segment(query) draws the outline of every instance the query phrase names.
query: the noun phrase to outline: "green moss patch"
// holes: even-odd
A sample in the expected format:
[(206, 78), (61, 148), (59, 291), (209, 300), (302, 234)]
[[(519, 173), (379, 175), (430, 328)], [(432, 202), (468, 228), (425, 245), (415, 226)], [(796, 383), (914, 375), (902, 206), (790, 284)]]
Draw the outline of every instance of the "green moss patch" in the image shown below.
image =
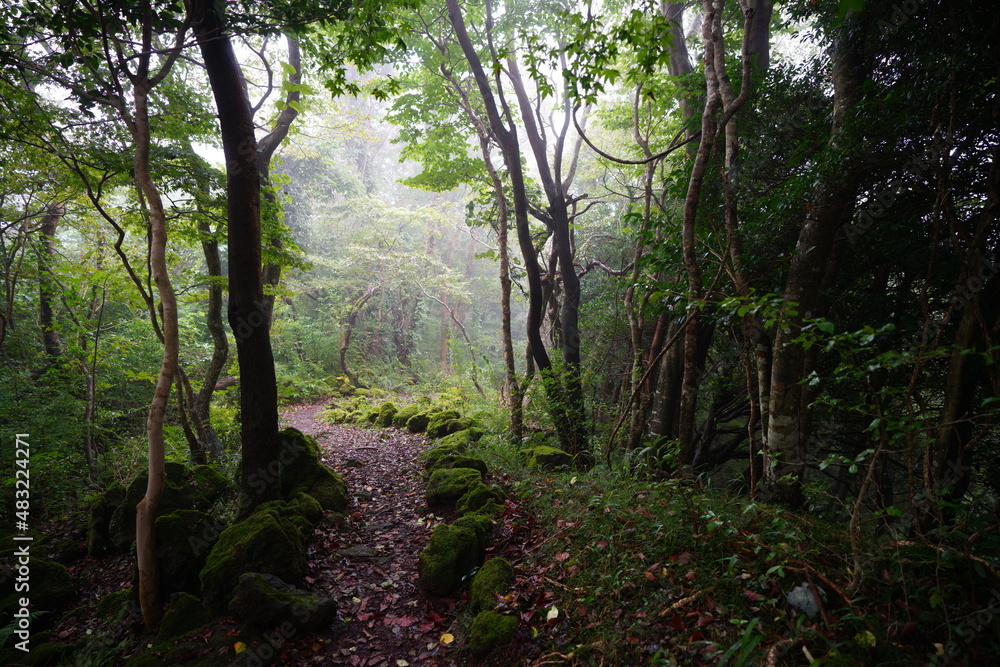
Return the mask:
[[(426, 451), (424, 455), (425, 465), (425, 469), (429, 470), (436, 467), (441, 460), (446, 457), (458, 455), (465, 452), (466, 445), (441, 445)], [(443, 466), (446, 467), (453, 467), (451, 466)]]
[(521, 450), (520, 454), (525, 460), (527, 467), (549, 469), (567, 466), (573, 464), (573, 456), (557, 448), (543, 445)]
[(470, 603), (473, 611), (492, 610), (497, 607), (496, 596), (506, 593), (515, 582), (515, 574), (513, 568), (509, 562), (501, 558), (494, 558), (487, 561), (479, 570), (473, 578), (470, 591)]
[(156, 549), (160, 570), (162, 593), (165, 596), (175, 592), (183, 591), (194, 594), (200, 591), (199, 574), (205, 565), (212, 546), (218, 538), (220, 531), (216, 521), (207, 513), (195, 510), (180, 510), (158, 517), (155, 523)]
[(518, 626), (517, 617), (500, 614), (494, 610), (480, 612), (473, 621), (469, 633), (469, 646), (472, 652), (478, 654), (485, 654), (508, 645), (514, 639)]
[(407, 430), (413, 433), (419, 433), (425, 431), (425, 430), (430, 420), (430, 415), (421, 412), (414, 415), (407, 420), (406, 425)]
[(494, 501), (498, 506), (505, 501), (505, 493), (499, 488), (487, 486), (486, 484), (480, 483), (471, 485), (466, 492), (458, 500), (456, 504), (456, 511), (459, 516), (478, 511)]
[(255, 513), (224, 531), (210, 553), (205, 566), (200, 573), (201, 588), (206, 602), (216, 608), (224, 608), (241, 574), (248, 572), (272, 574), (286, 581), (299, 582), (305, 574), (306, 559), (301, 532), (293, 523), (273, 510), (262, 510)]
[(442, 438), (438, 441), (437, 446), (467, 446), (479, 440), (484, 433), (482, 429), (473, 427), (469, 427), (454, 432)]
[(392, 402), (386, 402), (379, 406), (378, 411), (377, 418), (375, 423), (379, 426), (384, 427), (390, 427), (393, 423), (393, 419), (398, 411)]
[(417, 404), (413, 404), (402, 408), (395, 413), (392, 420), (392, 425), (399, 428), (404, 428), (410, 418), (422, 412), (426, 409), (426, 406)]
[(342, 478), (323, 464), (320, 456), (321, 451), (315, 439), (291, 427), (279, 433), (279, 460), (281, 464), (280, 477), (280, 487), (282, 495), (287, 498), (293, 498), (302, 491), (317, 500), (323, 509), (342, 512), (346, 509), (349, 500), (346, 485)]
[(445, 503), (457, 500), (477, 483), (482, 483), (482, 474), (477, 470), (466, 468), (457, 468), (453, 469), (441, 469), (433, 472), (427, 484), (426, 497), (428, 504), (432, 505)]
[(449, 434), (450, 432), (446, 431), (445, 426), (447, 422), (459, 419), (461, 415), (457, 410), (442, 410), (431, 415), (426, 427), (427, 436), (434, 438), (438, 438)]
[(302, 630), (319, 629), (329, 625), (336, 616), (337, 606), (334, 600), (317, 596), (293, 587), (275, 576), (258, 573), (246, 573), (240, 576), (228, 608), (230, 614), (248, 624), (261, 629), (272, 627), (289, 620)]
[(211, 615), (198, 597), (188, 593), (180, 593), (172, 598), (161, 622), (160, 627), (155, 639), (157, 644), (180, 636), (200, 627), (211, 619)]
[(452, 594), (460, 589), (466, 576), (478, 565), (482, 557), (479, 540), (474, 529), (464, 527), (441, 524), (434, 528), (429, 544), (419, 555), (418, 568), (421, 588), (433, 594), (442, 596)]

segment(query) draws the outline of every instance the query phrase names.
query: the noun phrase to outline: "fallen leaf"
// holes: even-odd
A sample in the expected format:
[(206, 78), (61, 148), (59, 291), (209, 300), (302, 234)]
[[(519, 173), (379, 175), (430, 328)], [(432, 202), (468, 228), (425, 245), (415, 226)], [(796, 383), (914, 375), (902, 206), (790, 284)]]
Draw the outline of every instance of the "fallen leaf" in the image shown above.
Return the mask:
[(241, 642), (236, 642), (234, 645), (234, 649), (237, 654), (244, 653), (247, 649), (245, 643)]
[(558, 608), (554, 604), (547, 613), (546, 618), (547, 621), (552, 621), (558, 618), (559, 614)]
[(571, 555), (567, 552), (560, 552), (555, 555), (554, 559), (561, 562), (567, 560), (570, 556)]
[(454, 640), (454, 636), (449, 633), (444, 633), (440, 638), (440, 642), (447, 645), (452, 643)]
[(408, 667), (410, 663), (407, 660), (403, 659), (397, 659), (396, 662), (397, 667)]

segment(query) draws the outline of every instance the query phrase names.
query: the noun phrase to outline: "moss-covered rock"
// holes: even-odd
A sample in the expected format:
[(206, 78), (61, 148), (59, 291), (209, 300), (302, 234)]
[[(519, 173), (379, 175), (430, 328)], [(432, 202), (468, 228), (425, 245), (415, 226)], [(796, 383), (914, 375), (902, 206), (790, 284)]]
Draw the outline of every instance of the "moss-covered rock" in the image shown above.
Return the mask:
[[(114, 485), (106, 491), (103, 498), (91, 507), (91, 526), (88, 532), (89, 549), (92, 555), (100, 555), (104, 553), (128, 551), (135, 539), (135, 507), (145, 494), (147, 482), (147, 475), (139, 475), (124, 489)], [(165, 465), (165, 484), (159, 510), (160, 515), (169, 514), (179, 510), (207, 510), (225, 495), (230, 486), (224, 475), (211, 466), (197, 465), (188, 469), (182, 464), (168, 461)], [(117, 503), (108, 519), (108, 512), (113, 501)]]
[(456, 431), (440, 439), (437, 444), (438, 447), (447, 446), (460, 446), (464, 447), (478, 441), (483, 435), (483, 430), (475, 427), (469, 427)]
[(450, 434), (444, 431), (444, 424), (450, 421), (459, 419), (461, 415), (457, 410), (442, 410), (431, 415), (426, 426), (426, 431), (428, 436), (434, 438), (438, 438)]
[(397, 412), (395, 405), (391, 402), (385, 402), (378, 407), (378, 415), (375, 423), (379, 426), (384, 427), (388, 427), (392, 425), (395, 416)]
[(3, 664), (20, 667), (59, 667), (76, 664), (73, 658), (73, 654), (77, 647), (72, 644), (64, 644), (57, 641), (52, 641), (45, 643), (37, 642), (34, 636), (30, 642), (31, 650), (26, 653), (17, 650), (12, 655), (12, 660)]
[(317, 501), (323, 509), (343, 513), (349, 503), (349, 498), (346, 484), (338, 473), (323, 467), (308, 487), (300, 487), (296, 492), (303, 490)]
[(212, 546), (218, 538), (219, 530), (213, 528), (216, 524), (215, 519), (206, 513), (196, 510), (180, 510), (159, 516), (155, 521), (156, 544), (162, 591), (164, 597), (179, 591), (195, 594), (200, 591), (199, 573), (204, 567)]
[(186, 492), (191, 501), (192, 509), (206, 510), (220, 500), (231, 487), (226, 477), (215, 467), (208, 465), (196, 465), (189, 469), (188, 475), (190, 480)]
[[(32, 611), (40, 611), (59, 612), (76, 597), (74, 580), (65, 566), (45, 558), (31, 554), (28, 562), (30, 585), (30, 600), (32, 604)], [(0, 609), (12, 613), (19, 607), (17, 603), (20, 597), (27, 596), (24, 592), (14, 591), (13, 578), (9, 578), (7, 589), (11, 592), (0, 600)], [(55, 621), (55, 613), (40, 618), (32, 627), (37, 631), (46, 627)], [(16, 560), (12, 564), (16, 571), (18, 565)]]
[(426, 409), (426, 406), (418, 404), (411, 404), (413, 405), (406, 406), (398, 410), (393, 417), (392, 425), (399, 428), (404, 428), (410, 418), (422, 412)]
[(453, 527), (470, 529), (475, 533), (477, 541), (477, 548), (481, 554), (485, 552), (488, 536), (492, 523), (492, 518), (484, 514), (475, 513), (471, 513), (457, 519), (451, 524)]
[(109, 486), (105, 492), (91, 502), (90, 509), (90, 518), (88, 524), (87, 540), (88, 556), (97, 557), (105, 555), (112, 549), (112, 542), (110, 528), (112, 517), (125, 500), (126, 490), (119, 483), (115, 482)]
[(223, 531), (212, 550), (200, 575), (201, 589), (206, 602), (217, 609), (224, 608), (241, 574), (248, 572), (272, 574), (286, 581), (299, 582), (305, 574), (306, 559), (301, 532), (293, 523), (273, 510), (261, 510)]
[(456, 501), (477, 483), (482, 483), (482, 475), (478, 470), (467, 468), (456, 468), (454, 469), (440, 469), (433, 472), (427, 484), (426, 497), (428, 504), (433, 505)]
[(471, 485), (471, 487), (458, 499), (456, 505), (456, 511), (459, 516), (478, 511), (487, 506), (490, 502), (494, 502), (498, 505), (502, 504), (505, 499), (505, 495), (503, 491), (496, 487), (491, 487), (482, 483)]
[(347, 487), (342, 478), (322, 464), (320, 447), (313, 437), (303, 434), (296, 429), (288, 428), (279, 433), (280, 490), (283, 496), (289, 498), (296, 496), (301, 491), (315, 498), (324, 509), (343, 512), (348, 503)]
[(462, 454), (452, 454), (438, 458), (433, 466), (429, 467), (430, 470), (454, 468), (469, 468), (477, 470), (484, 476), (488, 473), (487, 465), (484, 460), (478, 457)]
[(487, 610), (479, 613), (473, 621), (469, 631), (469, 647), (472, 652), (480, 655), (485, 654), (508, 645), (515, 637), (518, 627), (518, 621), (516, 617), (502, 614), (493, 610)]
[(466, 448), (465, 444), (459, 444), (455, 445), (441, 445), (428, 450), (424, 453), (425, 465), (425, 469), (429, 470), (436, 467), (438, 463), (442, 458), (460, 454), (465, 452)]
[[(292, 496), (288, 502), (300, 514), (309, 521), (312, 526), (319, 524), (323, 517), (323, 507), (319, 501), (314, 497), (304, 492), (298, 492)], [(345, 497), (346, 495), (346, 485), (345, 487)]]
[(200, 599), (194, 595), (187, 593), (179, 593), (172, 597), (161, 622), (160, 627), (155, 639), (157, 644), (185, 634), (202, 626), (210, 620), (211, 614), (203, 605)]
[(269, 628), (290, 620), (301, 630), (315, 630), (329, 625), (336, 616), (337, 606), (334, 600), (314, 595), (291, 586), (277, 577), (259, 573), (246, 573), (240, 576), (231, 601), (228, 606), (228, 611), (242, 622), (261, 629)]
[(452, 594), (460, 589), (466, 576), (478, 565), (482, 557), (479, 540), (473, 528), (441, 524), (435, 527), (428, 545), (419, 555), (418, 566), (421, 588), (433, 594), (442, 596)]
[(521, 450), (520, 454), (524, 457), (527, 467), (532, 468), (540, 468), (549, 469), (567, 466), (573, 464), (573, 456), (557, 448), (544, 445)]
[(413, 433), (419, 433), (425, 431), (426, 428), (430, 420), (429, 414), (421, 412), (414, 415), (407, 420), (406, 425), (407, 430)]
[(473, 578), (470, 590), (470, 603), (473, 611), (492, 610), (497, 607), (496, 596), (506, 593), (514, 583), (515, 575), (513, 568), (509, 562), (502, 558), (494, 558), (487, 561), (479, 570)]

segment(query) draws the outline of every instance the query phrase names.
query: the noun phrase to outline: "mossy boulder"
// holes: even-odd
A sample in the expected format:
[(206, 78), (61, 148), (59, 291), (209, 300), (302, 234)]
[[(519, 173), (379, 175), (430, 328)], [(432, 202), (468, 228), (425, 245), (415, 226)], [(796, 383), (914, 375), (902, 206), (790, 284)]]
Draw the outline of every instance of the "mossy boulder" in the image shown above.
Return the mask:
[(468, 529), (473, 531), (476, 537), (477, 543), (477, 548), (480, 554), (484, 554), (487, 542), (487, 539), (492, 522), (491, 517), (484, 514), (472, 513), (461, 517), (455, 520), (451, 525), (456, 528)]
[(444, 431), (444, 423), (458, 419), (462, 416), (457, 410), (442, 410), (431, 415), (426, 426), (426, 430), (428, 437), (437, 438), (450, 434)]
[(285, 621), (291, 621), (301, 630), (317, 630), (327, 626), (336, 618), (337, 606), (334, 600), (309, 593), (296, 588), (275, 576), (259, 573), (245, 573), (240, 576), (227, 610), (242, 622), (260, 629), (264, 629), (278, 625)]
[(570, 466), (573, 462), (573, 456), (557, 448), (545, 445), (542, 445), (521, 450), (521, 455), (525, 460), (527, 467), (549, 469)]
[(199, 576), (203, 595), (207, 603), (217, 609), (224, 608), (241, 574), (255, 572), (274, 575), (288, 582), (300, 582), (305, 573), (306, 558), (301, 531), (289, 520), (279, 515), (276, 511), (266, 509), (258, 511), (222, 532), (212, 550)]
[(423, 412), (426, 408), (426, 406), (417, 404), (413, 404), (400, 409), (393, 415), (392, 425), (399, 428), (404, 428), (411, 417)]
[(397, 412), (395, 405), (391, 402), (385, 402), (378, 407), (378, 415), (375, 423), (379, 426), (384, 427), (388, 427), (392, 425), (395, 416)]
[(52, 638), (44, 643), (38, 640), (41, 635), (33, 636), (29, 643), (31, 650), (26, 653), (15, 649), (9, 656), (9, 661), (4, 654), (0, 652), (0, 659), (3, 664), (20, 667), (59, 667), (76, 664), (73, 658), (73, 653), (79, 648), (73, 644), (63, 644)]
[[(45, 558), (31, 554), (29, 560), (30, 595), (14, 590), (14, 577), (9, 578), (7, 589), (11, 592), (0, 600), (0, 609), (13, 614), (19, 607), (18, 602), (20, 597), (29, 597), (32, 604), (32, 611), (60, 612), (76, 597), (75, 582), (65, 566)], [(56, 614), (52, 613), (41, 617), (32, 623), (32, 628), (36, 632), (49, 627), (56, 619)], [(15, 571), (18, 566), (16, 555), (11, 557), (11, 564)]]
[(462, 454), (450, 454), (437, 459), (434, 465), (429, 467), (430, 470), (454, 468), (469, 468), (477, 470), (484, 476), (488, 474), (488, 470), (487, 465), (484, 460), (478, 457)]
[(437, 446), (426, 451), (424, 455), (425, 463), (425, 469), (429, 470), (436, 467), (438, 463), (442, 458), (463, 453), (465, 452), (467, 446), (463, 445), (443, 445)]
[(518, 627), (518, 620), (515, 616), (505, 615), (493, 610), (479, 612), (473, 621), (469, 631), (469, 647), (472, 652), (479, 655), (486, 654), (508, 645), (515, 637)]
[(314, 438), (304, 434), (296, 429), (288, 428), (279, 433), (280, 491), (285, 498), (295, 497), (298, 493), (303, 492), (315, 498), (324, 509), (343, 512), (348, 504), (347, 488), (342, 478), (322, 463), (320, 447)]
[(116, 482), (109, 486), (105, 492), (93, 500), (90, 505), (90, 516), (88, 524), (87, 541), (88, 556), (97, 557), (105, 555), (112, 550), (112, 540), (110, 526), (113, 517), (115, 513), (125, 500), (126, 489)]
[(452, 594), (460, 589), (466, 576), (478, 565), (482, 557), (479, 538), (473, 528), (441, 524), (435, 527), (428, 545), (419, 555), (418, 566), (421, 588), (435, 595), (443, 596)]
[(421, 412), (414, 415), (407, 420), (406, 425), (407, 430), (413, 433), (417, 433), (424, 432), (430, 420), (429, 414)]
[(482, 483), (482, 474), (477, 470), (469, 468), (456, 468), (452, 469), (440, 469), (433, 472), (427, 484), (426, 495), (427, 502), (431, 505), (442, 504), (457, 500), (477, 483)]
[(181, 592), (172, 597), (161, 622), (160, 627), (155, 639), (157, 644), (185, 634), (204, 625), (211, 619), (211, 614), (203, 605), (200, 599), (194, 595)]
[[(114, 485), (106, 491), (103, 498), (91, 506), (91, 526), (88, 531), (88, 547), (92, 556), (113, 552), (127, 552), (135, 538), (135, 508), (146, 492), (147, 476), (143, 474), (138, 476), (125, 488)], [(159, 510), (160, 515), (169, 514), (178, 510), (207, 510), (219, 500), (231, 488), (227, 479), (215, 468), (205, 465), (198, 465), (187, 468), (182, 464), (168, 461), (165, 465), (165, 484)], [(111, 503), (118, 503), (108, 519), (107, 516)]]
[(484, 433), (482, 429), (472, 426), (452, 432), (450, 435), (446, 435), (437, 442), (437, 447), (448, 446), (460, 446), (465, 447), (478, 441)]
[(164, 596), (180, 591), (195, 594), (200, 591), (199, 573), (204, 568), (212, 546), (218, 538), (219, 532), (215, 519), (206, 513), (196, 510), (178, 510), (169, 514), (159, 516), (154, 525), (162, 591)]
[(509, 562), (502, 558), (491, 558), (481, 567), (473, 578), (470, 590), (470, 603), (473, 611), (492, 610), (497, 606), (496, 596), (506, 593), (515, 582), (515, 574), (513, 568)]
[[(504, 502), (505, 498), (504, 492), (500, 488), (488, 486), (482, 482), (471, 486), (458, 500), (456, 504), (456, 512), (460, 516), (474, 512), (478, 512), (492, 502), (498, 506)], [(491, 515), (495, 511), (491, 508), (489, 512)]]

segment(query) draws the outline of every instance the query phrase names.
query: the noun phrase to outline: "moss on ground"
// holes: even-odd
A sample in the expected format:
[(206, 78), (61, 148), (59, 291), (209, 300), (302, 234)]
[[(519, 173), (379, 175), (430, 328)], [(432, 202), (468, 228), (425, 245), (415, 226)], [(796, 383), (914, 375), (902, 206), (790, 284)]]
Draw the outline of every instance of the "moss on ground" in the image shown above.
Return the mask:
[(472, 652), (480, 655), (489, 653), (510, 643), (516, 634), (519, 622), (515, 616), (504, 615), (496, 611), (489, 610), (479, 613), (473, 621), (469, 631), (469, 647)]
[(494, 558), (487, 561), (479, 570), (473, 578), (470, 591), (470, 604), (473, 611), (491, 610), (496, 608), (496, 596), (506, 593), (515, 582), (515, 574), (513, 568), (509, 562), (502, 558)]
[(454, 469), (443, 469), (434, 471), (427, 483), (426, 496), (428, 504), (435, 505), (457, 500), (477, 483), (482, 483), (482, 474), (477, 470), (466, 468), (456, 468)]
[(419, 555), (418, 566), (421, 587), (430, 593), (441, 596), (450, 595), (460, 589), (466, 576), (478, 565), (481, 558), (480, 542), (475, 530), (470, 528), (441, 524), (435, 527), (428, 545)]

